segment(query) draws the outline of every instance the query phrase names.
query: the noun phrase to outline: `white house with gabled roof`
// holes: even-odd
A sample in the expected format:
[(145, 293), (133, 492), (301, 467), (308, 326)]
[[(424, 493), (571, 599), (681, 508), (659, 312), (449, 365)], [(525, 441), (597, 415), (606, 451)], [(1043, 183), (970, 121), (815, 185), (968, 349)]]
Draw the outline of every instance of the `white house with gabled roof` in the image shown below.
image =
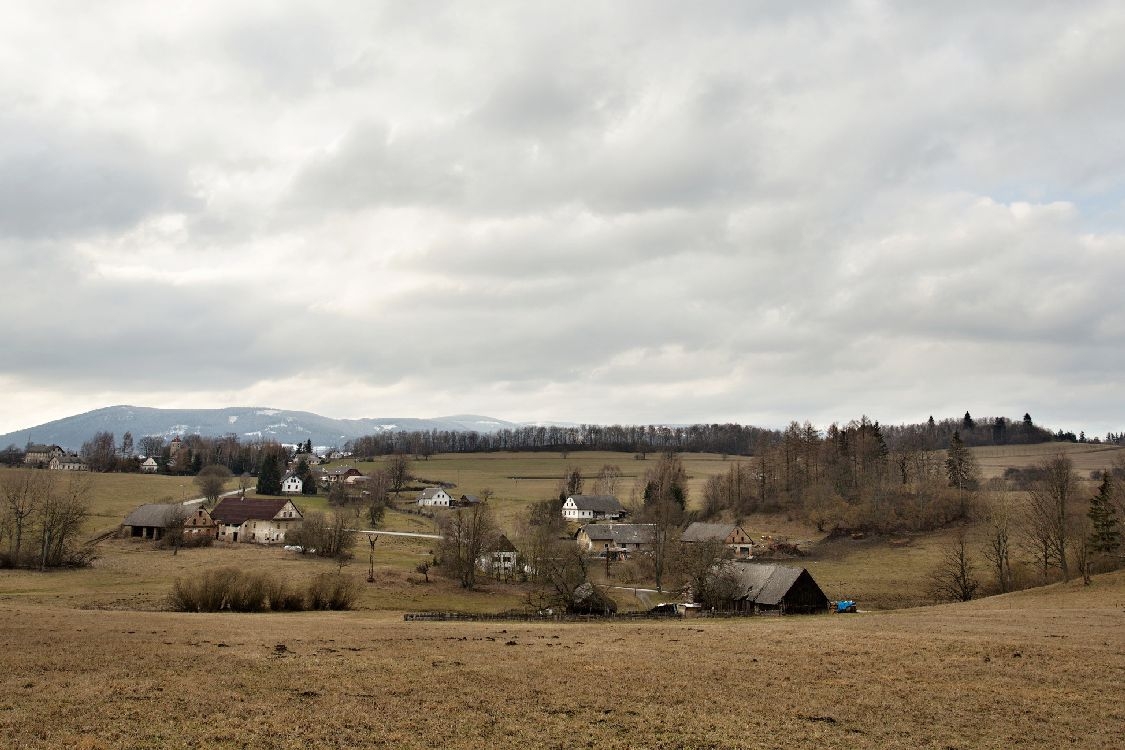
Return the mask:
[(417, 499), (417, 505), (424, 507), (451, 507), (452, 499), (442, 488), (438, 487), (425, 488)]

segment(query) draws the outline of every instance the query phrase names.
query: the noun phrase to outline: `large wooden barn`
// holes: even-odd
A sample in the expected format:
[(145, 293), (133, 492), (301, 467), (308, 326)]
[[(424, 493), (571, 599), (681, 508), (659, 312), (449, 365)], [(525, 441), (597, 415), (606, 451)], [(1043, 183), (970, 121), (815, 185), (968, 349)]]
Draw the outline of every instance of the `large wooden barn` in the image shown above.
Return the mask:
[(828, 611), (829, 605), (828, 598), (806, 569), (789, 567), (773, 564), (730, 562), (725, 565), (720, 574), (730, 577), (733, 584), (730, 588), (730, 597), (720, 605), (721, 609), (743, 613), (774, 612), (785, 614), (808, 614)]

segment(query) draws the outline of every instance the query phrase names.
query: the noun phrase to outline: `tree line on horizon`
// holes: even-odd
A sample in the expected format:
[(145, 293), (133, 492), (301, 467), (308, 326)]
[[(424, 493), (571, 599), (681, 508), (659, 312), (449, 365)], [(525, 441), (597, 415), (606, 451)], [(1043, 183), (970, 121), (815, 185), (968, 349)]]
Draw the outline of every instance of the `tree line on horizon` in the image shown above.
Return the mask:
[[(620, 425), (530, 426), (503, 429), (492, 433), (442, 430), (382, 432), (350, 440), (343, 445), (345, 453), (367, 459), (403, 453), (425, 458), (436, 453), (609, 451), (632, 453), (641, 460), (651, 452), (714, 453), (729, 456), (761, 456), (785, 444), (794, 427), (827, 439), (862, 423), (871, 424), (888, 450), (940, 450), (946, 448), (955, 432), (966, 447), (1040, 443), (1058, 441), (1125, 444), (1125, 433), (1109, 433), (1102, 439), (1062, 430), (1052, 431), (1034, 423), (1028, 413), (1020, 421), (997, 416), (974, 419), (967, 411), (962, 418), (933, 419), (917, 424), (883, 425), (864, 416), (845, 425), (834, 423), (823, 429), (793, 421), (783, 430), (734, 423), (685, 425)], [(99, 431), (82, 445), (79, 454), (94, 472), (139, 472), (142, 457), (155, 457), (162, 473), (194, 475), (207, 465), (223, 465), (235, 475), (257, 475), (267, 454), (293, 451), (275, 440), (242, 441), (234, 432), (215, 437), (192, 434), (182, 435), (176, 453), (163, 435), (149, 435), (136, 439), (127, 431), (118, 443), (113, 432)], [(12, 466), (22, 465), (26, 451), (12, 444), (0, 452), (0, 462)], [(297, 452), (312, 453), (311, 439), (297, 446)]]
[[(772, 429), (734, 423), (679, 425), (620, 425), (530, 426), (502, 429), (493, 433), (459, 432), (444, 430), (384, 432), (354, 439), (345, 443), (344, 451), (367, 458), (398, 453), (406, 453), (424, 457), (437, 453), (514, 452), (548, 452), (592, 450), (635, 453), (639, 457), (658, 452), (709, 453), (736, 456), (752, 456), (781, 443), (788, 429)], [(890, 449), (908, 445), (934, 451), (945, 448), (956, 431), (966, 446), (1025, 444), (1059, 441), (1086, 442), (1086, 437), (1062, 430), (1053, 432), (1034, 423), (1028, 413), (1020, 421), (1001, 417), (972, 418), (967, 411), (964, 417), (893, 426), (876, 426)], [(824, 430), (813, 428), (825, 435), (847, 427), (834, 423)], [(1108, 434), (1106, 439), (1125, 443), (1125, 435)]]

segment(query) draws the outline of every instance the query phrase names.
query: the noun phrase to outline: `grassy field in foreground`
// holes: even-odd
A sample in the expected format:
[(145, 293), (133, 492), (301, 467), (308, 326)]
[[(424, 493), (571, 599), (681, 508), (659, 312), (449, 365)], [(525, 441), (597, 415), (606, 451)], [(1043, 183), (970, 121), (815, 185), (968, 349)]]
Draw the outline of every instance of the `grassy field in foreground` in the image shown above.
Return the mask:
[(1089, 589), (1075, 583), (970, 603), (871, 615), (574, 624), (404, 623), (399, 617), (365, 612), (268, 615), (202, 615), (74, 610), (8, 601), (0, 603), (0, 734), (10, 748), (219, 747), (635, 747), (720, 748), (732, 747), (973, 748), (1045, 747), (1118, 748), (1125, 719), (1125, 573), (1098, 577)]

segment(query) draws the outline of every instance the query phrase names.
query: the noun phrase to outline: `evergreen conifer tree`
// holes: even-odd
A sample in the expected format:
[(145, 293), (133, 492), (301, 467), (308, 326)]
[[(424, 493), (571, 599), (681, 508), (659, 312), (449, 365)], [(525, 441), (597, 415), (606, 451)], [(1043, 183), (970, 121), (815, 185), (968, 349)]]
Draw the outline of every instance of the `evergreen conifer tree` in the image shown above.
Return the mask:
[(1121, 549), (1121, 532), (1113, 501), (1113, 492), (1112, 475), (1108, 472), (1103, 471), (1103, 481), (1098, 493), (1092, 497), (1087, 515), (1091, 524), (1091, 533), (1087, 543), (1092, 554), (1114, 554)]
[(268, 451), (263, 456), (259, 471), (256, 488), (257, 495), (281, 495), (281, 473), (276, 452)]

